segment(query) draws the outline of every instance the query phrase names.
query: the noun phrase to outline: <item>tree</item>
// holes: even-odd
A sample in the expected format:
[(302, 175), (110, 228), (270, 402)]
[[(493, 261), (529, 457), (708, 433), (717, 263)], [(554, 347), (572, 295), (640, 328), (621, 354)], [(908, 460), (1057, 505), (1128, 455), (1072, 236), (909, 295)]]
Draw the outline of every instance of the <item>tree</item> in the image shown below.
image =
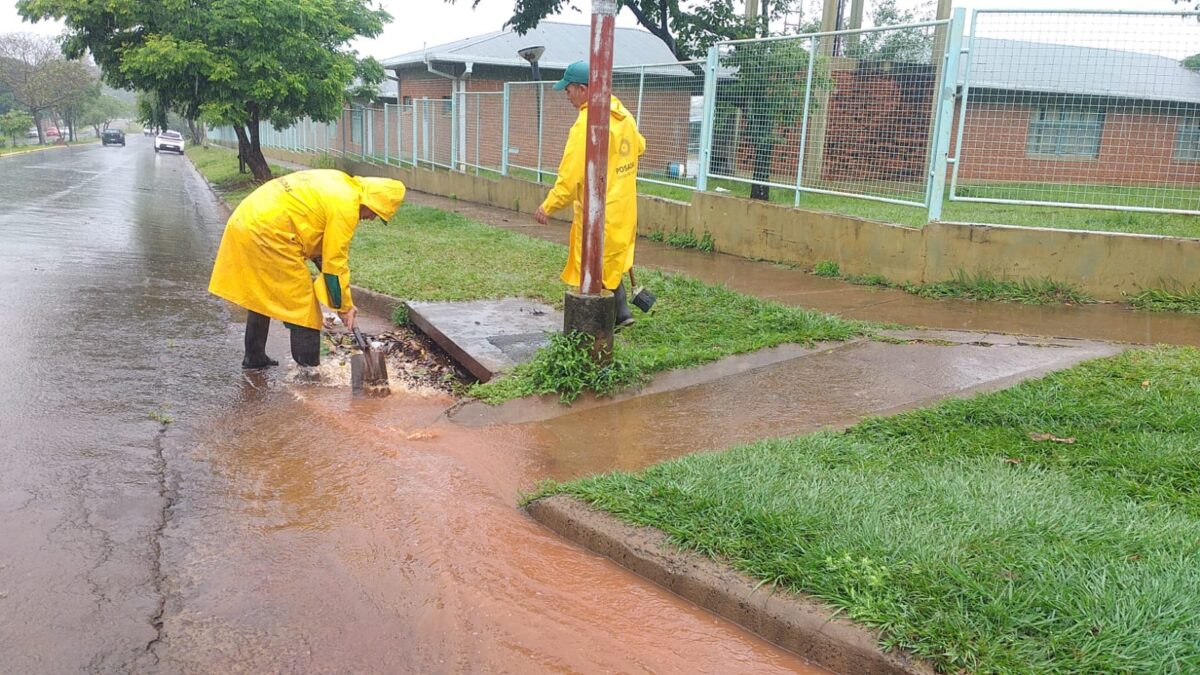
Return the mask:
[[(731, 0), (700, 0), (694, 3), (682, 0), (618, 0), (619, 9), (629, 9), (639, 24), (666, 44), (678, 60), (685, 60), (702, 57), (710, 45), (717, 41), (766, 35), (770, 19), (782, 17), (799, 0), (763, 0), (763, 10), (758, 21), (749, 20), (740, 13)], [(574, 0), (515, 0), (512, 17), (504, 24), (522, 35), (536, 27), (541, 21), (564, 10), (581, 11)], [(472, 7), (477, 6), (483, 0), (473, 0)], [(445, 0), (451, 4), (457, 0)]]
[(100, 95), (91, 101), (91, 104), (84, 109), (80, 118), (80, 122), (92, 126), (97, 136), (107, 129), (110, 123), (114, 120), (129, 114), (129, 108), (125, 103), (112, 96), (106, 95)]
[(88, 69), (77, 62), (71, 62), (79, 65), (82, 69), (73, 73), (78, 79), (78, 84), (69, 95), (53, 108), (57, 116), (66, 124), (68, 132), (68, 140), (76, 141), (76, 129), (79, 118), (83, 113), (100, 95), (100, 86), (97, 73), (93, 70)]
[[(855, 37), (844, 52), (846, 56), (863, 60), (931, 63), (934, 32), (926, 28), (909, 28), (907, 29), (869, 32)], [(902, 10), (897, 7), (896, 0), (876, 0), (871, 13), (871, 23), (876, 27), (896, 26), (932, 20), (933, 14), (927, 5), (919, 10)]]
[(1181, 65), (1185, 68), (1194, 72), (1200, 72), (1200, 54), (1195, 54), (1185, 58), (1181, 61)]
[[(804, 112), (804, 93), (810, 56), (803, 42), (795, 40), (741, 43), (722, 56), (723, 65), (735, 71), (732, 82), (726, 89), (724, 99), (743, 111), (745, 132), (753, 151), (751, 199), (769, 200), (769, 185), (775, 147), (783, 141), (782, 132), (797, 126)], [(826, 67), (818, 61), (814, 66), (812, 89), (816, 92), (829, 89), (832, 83)], [(809, 104), (814, 106), (819, 97), (811, 96)]]
[(239, 140), (239, 151), (259, 181), (272, 177), (259, 142), (260, 121), (283, 129), (306, 116), (318, 121), (331, 121), (339, 116), (349, 85), (357, 75), (368, 85), (379, 83), (383, 71), (372, 59), (362, 60), (347, 46), (355, 37), (376, 37), (390, 16), (382, 10), (370, 8), (369, 0), (192, 0), (185, 4), (149, 0), (18, 0), (18, 10), (27, 20), (62, 19), (67, 27), (62, 50), (70, 57), (90, 52), (103, 70), (105, 81), (113, 87), (154, 92), (156, 111), (175, 110), (187, 119), (232, 125)]
[(16, 109), (12, 109), (0, 115), (0, 135), (11, 138), (13, 145), (16, 145), (18, 136), (23, 136), (26, 132), (34, 123), (33, 116), (24, 111)]
[(43, 114), (59, 106), (67, 105), (94, 81), (94, 76), (81, 61), (64, 59), (53, 39), (27, 33), (11, 33), (0, 36), (0, 79), (11, 91), (12, 97), (33, 116), (38, 129), (40, 143), (45, 143), (41, 123)]

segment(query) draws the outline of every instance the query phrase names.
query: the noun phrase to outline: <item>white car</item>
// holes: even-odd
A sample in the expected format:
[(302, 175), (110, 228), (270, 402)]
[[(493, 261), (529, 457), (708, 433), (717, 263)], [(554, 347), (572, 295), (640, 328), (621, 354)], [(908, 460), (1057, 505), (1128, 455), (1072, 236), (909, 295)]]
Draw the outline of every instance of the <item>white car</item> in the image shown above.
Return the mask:
[(162, 151), (169, 150), (183, 154), (184, 150), (184, 140), (182, 136), (179, 132), (171, 130), (167, 130), (158, 134), (154, 140), (154, 149), (156, 153)]

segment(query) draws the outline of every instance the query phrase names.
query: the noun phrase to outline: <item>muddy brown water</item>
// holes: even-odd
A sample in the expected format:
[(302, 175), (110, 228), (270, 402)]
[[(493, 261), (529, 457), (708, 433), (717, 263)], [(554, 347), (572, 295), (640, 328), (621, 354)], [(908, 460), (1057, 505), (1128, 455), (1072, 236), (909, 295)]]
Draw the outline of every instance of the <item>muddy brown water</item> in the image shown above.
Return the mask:
[[(544, 477), (566, 478), (619, 464), (599, 451), (586, 462), (553, 431), (511, 427), (467, 430), (444, 421), (445, 396), (400, 392), (387, 399), (352, 399), (345, 387), (299, 383), (285, 366), (261, 378), (240, 373), (241, 316), (205, 292), (223, 221), (217, 202), (183, 157), (154, 154), (147, 140), (131, 135), (128, 147), (58, 149), (0, 160), (0, 233), (8, 253), (0, 277), (7, 296), (0, 325), (0, 611), (0, 670), (7, 672), (264, 672), (814, 672), (794, 656), (543, 530), (515, 507), (520, 492)], [(286, 337), (276, 323), (268, 350), (286, 362)]]

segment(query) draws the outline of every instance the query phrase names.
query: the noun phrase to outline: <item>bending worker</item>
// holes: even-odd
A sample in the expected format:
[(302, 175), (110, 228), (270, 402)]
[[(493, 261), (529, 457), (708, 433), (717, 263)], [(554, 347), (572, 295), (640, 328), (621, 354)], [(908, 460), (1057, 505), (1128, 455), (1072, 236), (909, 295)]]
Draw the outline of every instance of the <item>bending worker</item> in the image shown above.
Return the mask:
[[(614, 95), (611, 100), (605, 220), (603, 238), (603, 286), (614, 293), (616, 301), (615, 321), (618, 327), (632, 324), (634, 320), (628, 305), (623, 277), (633, 266), (637, 223), (637, 177), (639, 157), (645, 152), (646, 143), (631, 114)], [(570, 131), (560, 164), (556, 183), (534, 215), (536, 221), (543, 225), (548, 223), (550, 214), (572, 203), (574, 212), (570, 231), (568, 259), (560, 278), (569, 285), (578, 287), (581, 282), (581, 258), (588, 93), (588, 64), (582, 60), (568, 66), (562, 79), (554, 85), (554, 90), (565, 90), (569, 102), (580, 111)]]
[[(405, 199), (405, 186), (398, 180), (370, 177), (353, 177), (336, 170), (304, 170), (277, 178), (260, 186), (239, 205), (227, 223), (214, 266), (209, 288), (210, 292), (247, 309), (243, 368), (262, 368), (278, 364), (267, 356), (265, 348), (271, 318), (283, 321), (289, 329), (293, 360), (304, 366), (319, 366), (320, 338), (323, 316), (319, 303), (336, 311), (348, 329), (353, 327), (356, 314), (350, 291), (348, 257), (350, 244), (359, 221), (377, 217), (387, 223)], [(313, 260), (321, 272), (315, 280), (311, 277), (306, 261)]]

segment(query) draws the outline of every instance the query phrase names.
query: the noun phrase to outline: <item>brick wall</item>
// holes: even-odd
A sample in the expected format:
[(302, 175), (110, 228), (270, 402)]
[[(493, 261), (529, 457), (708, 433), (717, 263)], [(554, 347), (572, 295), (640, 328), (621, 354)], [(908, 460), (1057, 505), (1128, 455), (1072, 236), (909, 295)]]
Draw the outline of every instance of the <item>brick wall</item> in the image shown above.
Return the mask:
[(835, 86), (829, 101), (822, 177), (828, 181), (882, 180), (887, 181), (923, 181), (926, 171), (935, 73), (928, 67), (901, 69), (865, 69), (836, 71), (832, 73)]
[(964, 182), (1035, 182), (1111, 184), (1115, 185), (1200, 184), (1200, 162), (1180, 162), (1173, 159), (1179, 117), (1126, 107), (1109, 109), (1104, 118), (1098, 158), (1036, 156), (1028, 153), (1028, 134), (1034, 107), (1001, 103), (978, 103), (970, 101), (965, 124), (959, 181)]

